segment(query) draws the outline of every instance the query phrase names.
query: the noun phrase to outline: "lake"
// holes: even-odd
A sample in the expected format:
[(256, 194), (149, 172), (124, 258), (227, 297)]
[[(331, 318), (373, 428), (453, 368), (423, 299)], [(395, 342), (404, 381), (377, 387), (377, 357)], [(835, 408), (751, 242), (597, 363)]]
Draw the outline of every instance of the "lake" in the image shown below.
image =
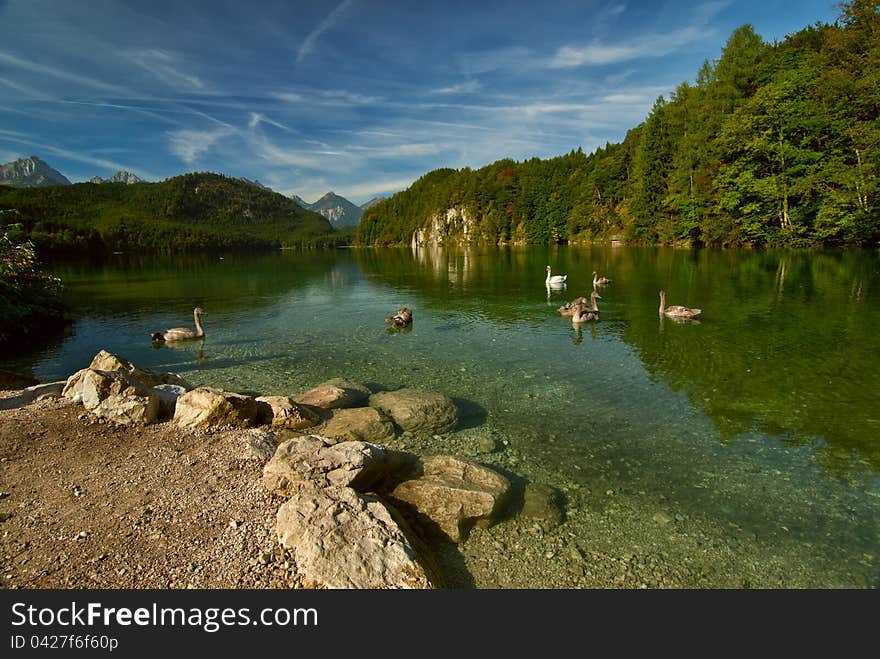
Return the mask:
[[(770, 251), (569, 246), (565, 247), (458, 250), (347, 250), (246, 255), (159, 257), (116, 256), (105, 263), (54, 263), (52, 271), (64, 280), (77, 321), (60, 341), (6, 364), (31, 370), (39, 380), (58, 380), (85, 366), (102, 347), (149, 368), (179, 373), (195, 384), (263, 394), (298, 394), (333, 376), (363, 382), (375, 390), (412, 386), (438, 390), (455, 399), (462, 413), (461, 429), (449, 436), (413, 438), (411, 446), (430, 453), (455, 452), (558, 489), (568, 500), (567, 541), (587, 547), (596, 540), (579, 536), (579, 522), (610, 510), (655, 511), (650, 552), (664, 552), (698, 520), (705, 537), (751, 559), (754, 574), (746, 585), (760, 587), (877, 587), (880, 582), (880, 257), (876, 251)], [(593, 269), (613, 280), (600, 290), (601, 319), (576, 327), (556, 310), (563, 302), (591, 292)], [(180, 348), (152, 346), (149, 332), (192, 324), (192, 308), (202, 306), (206, 339)], [(698, 321), (678, 322), (658, 316), (660, 288), (670, 304), (702, 308)], [(392, 331), (383, 321), (403, 304), (413, 309), (414, 321), (407, 331)], [(546, 265), (568, 277), (564, 291), (545, 288)], [(500, 450), (483, 456), (471, 450), (478, 438), (495, 438)], [(719, 577), (711, 586), (742, 586)], [(797, 560), (799, 569), (789, 575), (784, 564)]]

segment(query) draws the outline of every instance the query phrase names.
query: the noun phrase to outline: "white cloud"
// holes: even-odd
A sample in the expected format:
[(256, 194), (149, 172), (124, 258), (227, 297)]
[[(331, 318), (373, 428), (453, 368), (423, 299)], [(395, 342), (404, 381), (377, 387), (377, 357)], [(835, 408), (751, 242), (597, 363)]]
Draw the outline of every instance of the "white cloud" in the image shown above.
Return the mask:
[(622, 43), (605, 43), (597, 41), (581, 46), (566, 45), (558, 48), (555, 54), (545, 65), (549, 68), (569, 68), (612, 64), (646, 58), (654, 58), (666, 55), (698, 41), (714, 37), (715, 31), (708, 23), (729, 3), (725, 1), (707, 3), (692, 10), (692, 20), (691, 24), (670, 32), (646, 34)]
[(480, 90), (482, 86), (480, 82), (476, 80), (469, 80), (469, 81), (450, 86), (434, 89), (429, 91), (429, 94), (446, 95), (474, 93)]
[(228, 128), (220, 128), (218, 129), (205, 131), (184, 129), (168, 133), (170, 151), (190, 165), (202, 154), (212, 147), (220, 140), (235, 132)]
[(314, 50), (315, 45), (319, 37), (326, 31), (332, 28), (348, 7), (352, 4), (352, 0), (343, 0), (312, 32), (308, 34), (301, 44), (297, 54), (296, 62), (299, 63)]

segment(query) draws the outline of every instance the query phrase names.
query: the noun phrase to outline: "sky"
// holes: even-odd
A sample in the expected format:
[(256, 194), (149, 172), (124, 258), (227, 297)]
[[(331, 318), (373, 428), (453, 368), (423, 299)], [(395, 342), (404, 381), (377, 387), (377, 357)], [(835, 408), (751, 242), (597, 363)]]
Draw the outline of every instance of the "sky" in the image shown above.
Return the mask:
[(257, 180), (279, 192), (312, 202), (331, 190), (357, 204), (402, 190), (427, 172), (443, 167), (476, 169), (505, 157), (522, 160), (557, 156), (581, 147), (587, 154), (609, 142), (619, 142), (646, 117), (658, 95), (668, 96), (681, 82), (693, 82), (704, 60), (717, 60), (732, 31), (747, 22), (769, 43), (817, 22), (834, 23), (839, 13), (831, 0), (680, 0), (420, 1), (348, 0), (320, 2), (289, 0), (0, 0), (0, 164), (36, 154), (75, 183), (126, 169), (151, 182), (198, 170)]

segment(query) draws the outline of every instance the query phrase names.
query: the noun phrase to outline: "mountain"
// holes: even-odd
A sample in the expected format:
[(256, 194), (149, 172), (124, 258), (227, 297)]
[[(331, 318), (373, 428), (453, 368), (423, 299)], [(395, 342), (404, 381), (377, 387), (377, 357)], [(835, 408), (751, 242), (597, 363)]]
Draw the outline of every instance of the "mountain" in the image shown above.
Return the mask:
[(273, 191), (272, 189), (264, 185), (258, 180), (251, 180), (244, 177), (241, 177), (238, 179), (247, 183), (255, 186), (264, 190)]
[(15, 189), (0, 185), (0, 212), (14, 209), (26, 235), (41, 249), (57, 251), (126, 252), (179, 252), (219, 249), (276, 249), (284, 247), (337, 245), (341, 240), (328, 221), (319, 214), (302, 208), (285, 196), (237, 179), (209, 173), (189, 173), (155, 183), (145, 182), (135, 185), (99, 185), (80, 183), (60, 187)]
[(297, 195), (292, 196), (293, 200), (302, 207), (322, 215), (335, 227), (357, 227), (364, 210), (341, 196), (331, 191), (310, 205)]
[(71, 183), (66, 177), (35, 155), (28, 158), (21, 158), (15, 161), (0, 166), (0, 186), (5, 186), (18, 188), (27, 187), (42, 187), (58, 185), (70, 185)]
[(119, 182), (129, 184), (145, 182), (141, 178), (134, 174), (124, 170), (120, 170), (111, 177), (107, 179), (103, 179), (97, 175), (90, 180), (90, 183), (98, 184), (103, 183), (117, 183)]
[(360, 206), (361, 210), (365, 211), (374, 206), (385, 200), (385, 197), (374, 197)]

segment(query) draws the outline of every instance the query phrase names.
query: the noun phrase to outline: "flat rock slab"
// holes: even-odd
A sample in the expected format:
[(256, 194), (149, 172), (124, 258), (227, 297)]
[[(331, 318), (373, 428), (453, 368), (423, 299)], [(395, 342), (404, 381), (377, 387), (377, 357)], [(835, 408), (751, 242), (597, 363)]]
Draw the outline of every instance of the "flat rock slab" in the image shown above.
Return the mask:
[(502, 475), (486, 467), (450, 456), (435, 456), (422, 460), (420, 476), (399, 483), (390, 494), (390, 499), (405, 514), (409, 514), (419, 526), (429, 530), (438, 530), (455, 543), (461, 542), (473, 524), (490, 524), (505, 504), (510, 488), (510, 482)]
[(330, 439), (313, 435), (290, 438), (281, 443), (263, 470), (263, 484), (268, 490), (285, 497), (294, 493), (302, 482), (312, 482), (319, 486), (340, 486), (351, 487), (357, 490), (365, 490), (385, 475), (385, 452), (383, 448), (366, 442), (354, 441), (336, 442)]
[(29, 386), (22, 390), (20, 394), (0, 399), (0, 409), (10, 409), (22, 407), (29, 404), (34, 401), (50, 397), (56, 397), (60, 396), (67, 381), (57, 381), (57, 382), (38, 384)]
[(444, 433), (453, 430), (458, 422), (458, 409), (450, 398), (438, 392), (413, 388), (406, 388), (395, 391), (377, 393), (370, 396), (369, 404), (387, 414), (402, 430), (417, 433)]
[(325, 409), (335, 409), (361, 406), (366, 404), (371, 392), (366, 386), (340, 378), (334, 378), (318, 385), (301, 396), (295, 398), (295, 402)]
[(360, 494), (348, 487), (336, 486), (320, 487), (310, 481), (300, 484), (293, 496), (277, 510), (276, 533), (280, 544), (292, 551), (297, 566), (307, 587), (333, 589), (426, 589), (432, 586), (410, 542), (387, 508), (376, 498)]
[(396, 438), (396, 432), (393, 422), (381, 411), (372, 407), (359, 407), (361, 408), (338, 409), (332, 411), (332, 416), (320, 430), (320, 435), (341, 441), (361, 441), (381, 444)]
[(254, 398), (240, 394), (207, 387), (200, 387), (187, 392), (177, 399), (173, 421), (179, 425), (187, 427), (206, 426), (229, 426), (243, 428), (258, 425), (260, 406)]

